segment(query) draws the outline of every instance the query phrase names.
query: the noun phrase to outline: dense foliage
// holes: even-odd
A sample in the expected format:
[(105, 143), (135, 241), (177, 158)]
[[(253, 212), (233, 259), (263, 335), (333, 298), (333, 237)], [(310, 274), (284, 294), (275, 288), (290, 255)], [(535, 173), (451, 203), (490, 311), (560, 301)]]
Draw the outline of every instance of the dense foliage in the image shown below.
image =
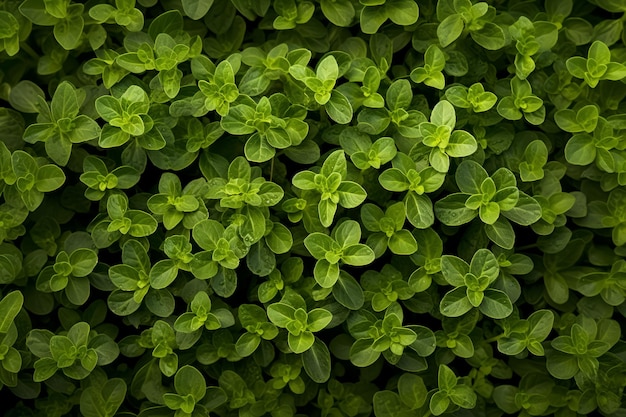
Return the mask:
[(626, 314), (626, 12), (625, 0), (136, 0), (7, 0), (0, 2), (0, 388), (3, 416), (165, 417), (236, 416), (402, 417), (455, 416), (626, 416), (626, 344), (622, 335)]

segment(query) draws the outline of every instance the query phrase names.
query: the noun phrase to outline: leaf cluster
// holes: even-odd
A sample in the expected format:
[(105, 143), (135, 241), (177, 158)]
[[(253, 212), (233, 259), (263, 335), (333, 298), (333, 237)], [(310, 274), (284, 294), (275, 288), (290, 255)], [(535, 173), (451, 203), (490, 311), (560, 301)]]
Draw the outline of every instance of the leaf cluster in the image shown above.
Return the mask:
[(619, 0), (89, 0), (8, 0), (0, 2), (0, 388), (6, 416), (148, 417), (271, 417), (589, 416), (625, 416), (626, 358), (622, 324), (626, 315), (626, 4)]

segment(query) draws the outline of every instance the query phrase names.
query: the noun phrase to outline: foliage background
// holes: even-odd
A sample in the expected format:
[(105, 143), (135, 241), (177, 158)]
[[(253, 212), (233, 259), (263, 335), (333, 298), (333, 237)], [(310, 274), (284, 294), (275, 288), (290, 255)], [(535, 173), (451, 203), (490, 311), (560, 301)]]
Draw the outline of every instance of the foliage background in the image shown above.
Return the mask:
[(0, 387), (6, 416), (160, 417), (233, 416), (532, 416), (625, 415), (626, 351), (622, 331), (626, 309), (626, 186), (624, 1), (316, 0), (130, 0), (73, 2), (69, 0), (0, 1)]

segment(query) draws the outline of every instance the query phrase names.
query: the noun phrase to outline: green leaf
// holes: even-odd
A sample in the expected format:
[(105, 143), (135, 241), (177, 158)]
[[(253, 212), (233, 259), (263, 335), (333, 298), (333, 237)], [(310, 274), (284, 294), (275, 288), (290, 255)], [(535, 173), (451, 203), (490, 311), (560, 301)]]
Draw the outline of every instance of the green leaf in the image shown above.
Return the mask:
[(413, 413), (407, 407), (395, 392), (384, 390), (375, 393), (373, 399), (373, 403), (375, 415), (379, 417), (410, 417)]
[(373, 250), (369, 246), (362, 244), (357, 244), (350, 246), (344, 250), (341, 257), (342, 261), (349, 265), (356, 266), (363, 266), (368, 264), (374, 261), (375, 257)]
[(49, 164), (40, 167), (37, 171), (36, 178), (36, 187), (38, 191), (43, 192), (50, 192), (58, 189), (64, 184), (66, 177), (62, 169), (55, 165)]
[(81, 15), (68, 19), (64, 19), (55, 24), (53, 32), (55, 38), (64, 49), (69, 50), (75, 49), (79, 46), (84, 26), (84, 21)]
[[(84, 390), (80, 399), (80, 409), (82, 414), (86, 417), (107, 417), (116, 412), (124, 400), (127, 390), (126, 384), (121, 378), (114, 378), (109, 380), (101, 387), (91, 386)], [(107, 409), (108, 414), (101, 414)]]
[(484, 228), (488, 238), (497, 245), (505, 249), (511, 249), (514, 247), (515, 239), (515, 233), (511, 224), (507, 219), (500, 216), (494, 223), (485, 225)]
[(346, 248), (350, 246), (358, 244), (361, 238), (361, 231), (359, 223), (353, 220), (347, 220), (339, 225), (333, 230), (332, 235), (334, 239), (342, 248)]
[(277, 326), (283, 328), (287, 327), (287, 325), (295, 319), (295, 308), (287, 304), (281, 302), (272, 304), (267, 307), (267, 314), (269, 319)]
[(418, 20), (419, 14), (419, 9), (417, 4), (410, 0), (396, 0), (385, 3), (385, 10), (387, 15), (392, 22), (398, 25), (407, 26), (414, 24)]
[(438, 374), (438, 386), (441, 391), (448, 392), (452, 391), (457, 385), (458, 381), (456, 376), (452, 370), (446, 365), (441, 364), (443, 365), (439, 365)]
[(442, 47), (446, 47), (459, 38), (464, 28), (464, 23), (461, 14), (452, 14), (444, 19), (437, 27), (437, 34), (440, 43)]
[(470, 160), (465, 160), (459, 166), (455, 174), (455, 180), (461, 192), (468, 194), (482, 194), (481, 185), (488, 177), (487, 171), (477, 162)]
[(322, 166), (320, 173), (326, 177), (330, 177), (332, 173), (337, 172), (343, 178), (347, 176), (347, 163), (344, 151), (340, 149), (335, 151), (328, 155)]
[(458, 158), (472, 155), (477, 149), (477, 144), (476, 140), (472, 135), (465, 131), (461, 130), (457, 130), (452, 133), (448, 144), (446, 147), (446, 152), (449, 156)]
[(33, 376), (33, 382), (42, 382), (50, 378), (55, 374), (58, 369), (56, 360), (49, 358), (42, 358), (38, 360), (34, 363), (35, 370)]
[(388, 108), (391, 110), (402, 109), (407, 109), (411, 104), (413, 98), (413, 94), (410, 82), (404, 79), (398, 79), (393, 82), (390, 86), (385, 95)]
[(510, 210), (508, 210), (501, 213), (510, 220), (520, 225), (527, 226), (537, 222), (541, 217), (541, 207), (535, 199), (520, 191), (518, 201), (515, 207)]
[(265, 233), (266, 228), (265, 217), (261, 209), (250, 205), (246, 205), (241, 210), (241, 214), (245, 215), (245, 220), (239, 232), (245, 243), (249, 245), (260, 240)]
[(316, 383), (325, 383), (330, 378), (331, 368), (331, 362), (330, 353), (325, 343), (318, 338), (315, 338), (313, 345), (302, 354), (302, 361), (306, 374)]
[(80, 398), (80, 408), (81, 414), (87, 417), (107, 417), (107, 414), (105, 414), (106, 404), (104, 399), (102, 395), (96, 387), (89, 387), (83, 391)]
[(273, 158), (276, 152), (274, 148), (271, 146), (266, 138), (255, 132), (248, 140), (245, 145), (244, 150), (247, 159), (253, 162), (264, 162), (269, 160)]
[(247, 255), (246, 256), (246, 262), (249, 269), (255, 274), (261, 276), (268, 276), (276, 266), (276, 260), (273, 253), (263, 241), (260, 241), (251, 246)]
[(338, 279), (332, 288), (332, 293), (338, 303), (351, 310), (358, 310), (363, 306), (365, 297), (362, 288), (356, 280), (356, 279), (341, 270)]
[(577, 134), (571, 137), (568, 141), (565, 147), (565, 156), (567, 161), (572, 164), (584, 166), (592, 163), (596, 157), (596, 146), (593, 139), (589, 134), (584, 133), (582, 134)]
[(251, 178), (251, 170), (250, 165), (245, 158), (241, 157), (236, 157), (230, 164), (228, 170), (228, 179), (234, 179), (239, 178), (249, 182)]
[(293, 238), (291, 233), (287, 227), (280, 223), (274, 223), (274, 224), (269, 234), (265, 236), (265, 241), (267, 245), (274, 253), (279, 254), (287, 253), (291, 248), (293, 244)]
[(182, 0), (183, 10), (187, 16), (194, 20), (198, 20), (203, 18), (211, 8), (215, 0)]
[(360, 23), (361, 29), (364, 33), (369, 34), (373, 34), (377, 32), (380, 27), (387, 19), (387, 14), (384, 7), (378, 7), (364, 7), (361, 12), (360, 19)]
[(470, 32), (472, 39), (479, 45), (488, 50), (497, 50), (505, 46), (507, 37), (503, 29), (499, 26), (491, 22), (486, 22), (481, 29)]
[(168, 287), (176, 278), (178, 274), (178, 268), (173, 260), (166, 259), (157, 262), (152, 268), (149, 275), (150, 279), (150, 284), (152, 288), (159, 289), (163, 289)]
[(471, 260), (469, 272), (477, 277), (486, 277), (490, 283), (496, 280), (500, 271), (498, 262), (494, 254), (490, 251), (486, 249), (479, 249), (474, 255)]
[(178, 370), (174, 379), (174, 385), (178, 394), (185, 395), (191, 395), (196, 402), (198, 402), (203, 399), (206, 393), (206, 382), (204, 377), (201, 372), (194, 367), (189, 365), (185, 365)]
[(11, 162), (13, 166), (13, 171), (17, 177), (29, 177), (29, 173), (32, 176), (36, 175), (38, 168), (37, 162), (35, 160), (31, 155), (21, 150), (16, 150), (11, 156)]
[(413, 410), (420, 408), (425, 404), (427, 397), (427, 389), (421, 377), (413, 374), (405, 373), (398, 379), (398, 391), (400, 399), (406, 406)]
[(192, 236), (195, 242), (203, 249), (207, 251), (214, 251), (217, 247), (217, 241), (221, 238), (224, 233), (224, 227), (217, 221), (209, 219), (205, 219), (195, 225), (192, 231)]
[(398, 231), (391, 236), (388, 243), (390, 251), (397, 255), (410, 255), (416, 252), (418, 248), (417, 243), (410, 231), (402, 229)]
[(24, 141), (30, 143), (43, 142), (47, 142), (51, 138), (56, 135), (58, 135), (57, 131), (57, 127), (52, 123), (36, 123), (28, 126), (24, 134)]
[(53, 119), (57, 121), (64, 118), (74, 119), (78, 114), (79, 110), (79, 105), (76, 93), (74, 87), (68, 82), (62, 82), (57, 88), (51, 102), (51, 111)]
[(503, 319), (509, 316), (513, 311), (513, 306), (508, 296), (502, 291), (494, 289), (488, 289), (484, 292), (485, 296), (479, 308), (480, 311), (487, 316), (496, 319)]
[(565, 279), (559, 272), (551, 272), (546, 273), (544, 278), (546, 290), (548, 295), (558, 304), (562, 304), (566, 302), (569, 298), (569, 288)]
[(556, 351), (551, 351), (547, 353), (547, 360), (546, 367), (549, 373), (556, 378), (567, 380), (572, 378), (579, 372), (578, 361), (576, 356)]
[(45, 98), (45, 94), (41, 88), (31, 81), (27, 80), (22, 80), (11, 88), (9, 99), (11, 106), (20, 112), (29, 113), (38, 113), (42, 111), (41, 105)]
[(339, 277), (340, 272), (339, 267), (337, 263), (330, 263), (325, 259), (321, 259), (316, 262), (314, 269), (314, 277), (317, 283), (323, 288), (332, 288), (337, 281)]
[(358, 184), (354, 182), (348, 181), (342, 181), (337, 189), (337, 194), (339, 198), (339, 205), (345, 208), (354, 208), (358, 206), (366, 200), (367, 194), (364, 188)]
[(514, 98), (511, 96), (506, 96), (500, 100), (497, 106), (497, 110), (499, 114), (503, 117), (508, 120), (518, 120), (523, 117), (523, 113), (519, 110), (515, 104)]
[(321, 308), (317, 308), (312, 310), (308, 313), (307, 325), (307, 329), (312, 332), (317, 332), (325, 328), (331, 321), (333, 317), (332, 313), (327, 310)]
[(408, 192), (404, 200), (406, 208), (406, 217), (412, 225), (419, 229), (425, 229), (429, 227), (434, 223), (435, 217), (431, 200), (426, 195), (419, 195), (413, 192)]
[(320, 6), (324, 15), (329, 21), (337, 26), (346, 27), (351, 24), (355, 16), (355, 10), (351, 2), (346, 0), (322, 0)]
[(236, 350), (238, 355), (245, 357), (252, 355), (256, 351), (259, 346), (261, 342), (261, 337), (255, 334), (248, 333), (244, 333), (239, 338), (236, 343)]
[(333, 250), (333, 246), (336, 242), (331, 237), (322, 233), (316, 232), (307, 236), (304, 240), (304, 245), (314, 258), (319, 259), (325, 259), (326, 253)]
[(94, 120), (89, 117), (85, 115), (80, 115), (72, 120), (72, 130), (68, 134), (69, 140), (73, 143), (80, 143), (88, 141), (93, 139), (99, 137), (101, 130), (98, 124)]
[(590, 133), (594, 130), (598, 122), (599, 111), (597, 107), (593, 105), (588, 105), (583, 107), (576, 112), (570, 109), (565, 109), (557, 111), (554, 116), (556, 124), (563, 130), (573, 133), (585, 132)]
[(505, 336), (498, 340), (498, 349), (503, 353), (509, 355), (516, 355), (524, 351), (528, 344), (522, 339), (518, 338), (518, 334), (512, 333), (509, 337)]
[(316, 185), (314, 180), (316, 174), (310, 171), (300, 171), (293, 176), (292, 181), (294, 186), (303, 190), (312, 190), (316, 189), (317, 185)]
[(441, 258), (441, 270), (445, 278), (448, 283), (457, 287), (465, 286), (465, 275), (470, 272), (470, 265), (460, 258), (450, 255), (443, 255)]
[(129, 230), (129, 234), (134, 237), (143, 237), (148, 236), (154, 233), (158, 227), (158, 223), (152, 216), (147, 213), (137, 210), (129, 210), (126, 214), (127, 218), (131, 220), (131, 226)]
[(313, 346), (315, 340), (315, 336), (309, 331), (305, 331), (296, 336), (290, 332), (288, 335), (288, 344), (290, 348), (294, 353), (299, 354), (303, 353), (308, 350)]
[(237, 288), (237, 275), (233, 269), (221, 267), (218, 270), (216, 275), (211, 280), (211, 286), (217, 295), (221, 297), (230, 297), (234, 293)]
[(434, 107), (431, 114), (430, 119), (433, 124), (437, 126), (447, 126), (450, 130), (454, 129), (456, 122), (456, 116), (454, 108), (447, 100), (440, 100)]
[(440, 310), (443, 315), (449, 317), (459, 317), (470, 311), (473, 307), (466, 295), (466, 287), (460, 287), (446, 293), (443, 297), (440, 304)]
[(472, 409), (476, 406), (477, 396), (471, 386), (465, 385), (458, 385), (450, 392), (449, 397), (453, 403), (463, 408)]
[(244, 327), (257, 325), (258, 323), (262, 323), (266, 321), (265, 313), (263, 309), (257, 305), (251, 304), (241, 304), (238, 309), (238, 316), (241, 323)]
[(72, 149), (72, 145), (68, 138), (64, 135), (56, 133), (49, 137), (48, 137), (45, 143), (46, 152), (53, 161), (59, 165), (63, 166), (67, 164), (69, 160), (71, 153)]
[(75, 278), (68, 280), (67, 286), (65, 289), (65, 293), (69, 301), (76, 305), (83, 305), (87, 300), (90, 294), (90, 284), (88, 279), (84, 277), (75, 277)]
[(83, 249), (78, 249), (72, 252), (69, 258), (69, 261), (72, 266), (72, 275), (75, 277), (84, 277), (88, 275), (92, 272), (96, 265), (98, 261), (98, 257), (95, 251), (85, 248), (81, 248)]
[(115, 118), (123, 116), (123, 110), (119, 100), (111, 96), (103, 96), (96, 99), (95, 104), (96, 109), (99, 115), (106, 121), (110, 121)]
[(331, 119), (340, 124), (348, 124), (352, 120), (353, 114), (353, 110), (351, 105), (348, 99), (343, 94), (336, 90), (333, 90), (328, 101), (325, 105), (326, 112)]
[(593, 60), (599, 64), (606, 64), (610, 62), (611, 58), (611, 53), (607, 45), (603, 42), (599, 41), (594, 41), (590, 47), (588, 53), (588, 57)]
[(431, 397), (429, 405), (430, 410), (433, 415), (437, 416), (443, 414), (448, 408), (450, 404), (450, 400), (446, 393), (442, 392), (443, 391), (438, 391)]
[(449, 226), (459, 226), (463, 224), (468, 223), (476, 217), (478, 213), (477, 211), (468, 209), (465, 205), (467, 199), (467, 195), (460, 193), (453, 193), (437, 201), (434, 206), (434, 212), (438, 219), (443, 223)]
[(318, 209), (320, 222), (324, 227), (328, 227), (332, 224), (337, 208), (337, 204), (329, 200), (321, 200), (318, 204)]
[(318, 65), (316, 71), (317, 78), (322, 81), (335, 81), (338, 77), (338, 67), (337, 62), (334, 56), (328, 55), (321, 60)]
[(382, 172), (378, 178), (381, 185), (388, 191), (401, 192), (408, 190), (410, 186), (410, 182), (409, 181), (402, 171), (397, 168), (391, 168)]
[(114, 290), (107, 298), (107, 303), (110, 310), (115, 314), (121, 316), (126, 316), (131, 314), (138, 310), (141, 304), (136, 301), (133, 292), (127, 291)]
[(100, 136), (98, 144), (104, 148), (111, 148), (118, 147), (126, 143), (131, 138), (130, 134), (118, 128), (109, 125), (105, 125), (100, 132)]
[(11, 292), (4, 296), (0, 302), (0, 333), (7, 333), (13, 321), (21, 309), (24, 301), (24, 298), (21, 292), (16, 290)]
[(372, 343), (371, 339), (357, 339), (353, 344), (350, 349), (349, 356), (352, 363), (356, 366), (361, 367), (365, 367), (369, 366), (375, 362), (380, 356), (380, 352), (376, 351), (372, 348)]
[(550, 333), (552, 331), (554, 319), (554, 313), (550, 310), (540, 310), (532, 313), (528, 318), (529, 327), (528, 334), (529, 336), (538, 340), (544, 340)]

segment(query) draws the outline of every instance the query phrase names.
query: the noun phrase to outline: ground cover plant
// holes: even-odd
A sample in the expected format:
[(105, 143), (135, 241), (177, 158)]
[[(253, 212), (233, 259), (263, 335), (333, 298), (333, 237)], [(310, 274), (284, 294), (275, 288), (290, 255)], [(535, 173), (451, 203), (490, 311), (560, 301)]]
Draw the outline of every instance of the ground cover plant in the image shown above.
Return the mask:
[(626, 343), (622, 335), (626, 314), (626, 1), (622, 0), (162, 0), (8, 0), (0, 2), (0, 393), (3, 416), (166, 417), (272, 417), (585, 416), (625, 417)]

